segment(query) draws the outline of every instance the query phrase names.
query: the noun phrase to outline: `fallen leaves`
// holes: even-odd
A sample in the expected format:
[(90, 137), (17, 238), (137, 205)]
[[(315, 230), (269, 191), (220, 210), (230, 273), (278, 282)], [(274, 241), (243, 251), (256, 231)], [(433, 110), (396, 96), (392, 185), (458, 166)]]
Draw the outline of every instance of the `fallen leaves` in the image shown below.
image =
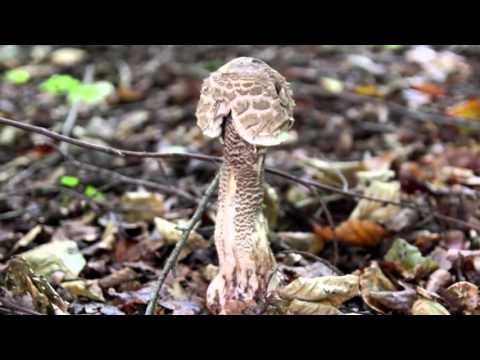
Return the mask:
[(45, 314), (49, 312), (60, 315), (64, 315), (67, 313), (68, 305), (58, 294), (44, 277), (38, 274), (33, 270), (29, 263), (20, 257), (16, 257), (11, 259), (6, 271), (6, 278), (7, 288), (16, 296), (27, 294), (31, 297), (35, 310)]
[[(381, 241), (388, 233), (389, 227), (397, 231), (409, 225), (410, 221), (410, 217), (404, 218), (405, 214), (398, 206), (377, 201), (373, 201), (366, 199), (362, 199), (358, 204), (348, 220), (342, 223), (335, 229), (335, 234), (330, 227), (323, 228), (317, 225), (314, 228), (316, 234), (325, 239), (330, 241), (337, 237), (337, 240), (352, 246), (369, 247), (373, 247), (379, 245)], [(396, 182), (388, 182), (374, 181), (365, 192), (365, 196), (389, 202), (399, 203), (400, 198), (400, 184)], [(398, 226), (400, 222), (402, 225)]]
[(384, 305), (381, 300), (378, 300), (379, 296), (374, 296), (379, 293), (392, 292), (396, 291), (395, 287), (392, 283), (384, 274), (376, 262), (373, 262), (371, 266), (363, 270), (360, 276), (359, 281), (361, 295), (364, 302), (373, 309), (382, 314), (386, 313), (390, 309)]
[(474, 98), (457, 104), (447, 108), (447, 114), (451, 116), (468, 119), (476, 120), (480, 120), (480, 98)]
[(102, 290), (99, 285), (97, 280), (79, 280), (75, 281), (66, 282), (61, 284), (62, 287), (70, 292), (70, 294), (78, 298), (82, 298), (91, 300), (96, 301), (104, 302), (105, 300)]
[(344, 276), (328, 276), (310, 279), (306, 278), (299, 278), (286, 287), (278, 289), (277, 292), (280, 298), (287, 301), (286, 312), (291, 314), (304, 315), (334, 315), (341, 314), (337, 308), (342, 304), (359, 295), (359, 280), (358, 276), (352, 275)]
[(323, 228), (317, 225), (314, 225), (315, 234), (328, 241), (333, 241), (335, 238), (339, 241), (352, 246), (367, 247), (376, 247), (387, 233), (383, 227), (369, 220), (350, 220), (345, 222), (344, 222), (335, 228), (335, 232), (329, 227)]
[(164, 198), (162, 195), (145, 191), (126, 193), (122, 198), (121, 203), (125, 210), (125, 219), (130, 222), (133, 223), (141, 221), (151, 222), (155, 217), (162, 216), (165, 211)]
[(64, 280), (75, 280), (86, 265), (86, 260), (79, 251), (77, 243), (70, 241), (56, 241), (35, 248), (35, 249), (19, 255), (23, 259), (27, 262), (34, 272), (45, 277), (50, 281), (60, 277)]
[(429, 257), (424, 257), (421, 253), (418, 248), (410, 244), (403, 239), (397, 239), (393, 244), (389, 251), (385, 256), (385, 260), (388, 264), (405, 278), (407, 279), (411, 279), (424, 276), (429, 274), (438, 268), (438, 264), (434, 260)]
[(465, 281), (461, 281), (452, 285), (442, 294), (445, 299), (449, 303), (450, 307), (458, 311), (461, 311), (467, 314), (471, 313), (476, 310), (480, 303), (479, 295), (479, 291), (478, 287), (474, 284)]
[(411, 313), (412, 315), (433, 316), (438, 316), (451, 315), (446, 308), (437, 302), (431, 300), (425, 299), (418, 299), (413, 305)]

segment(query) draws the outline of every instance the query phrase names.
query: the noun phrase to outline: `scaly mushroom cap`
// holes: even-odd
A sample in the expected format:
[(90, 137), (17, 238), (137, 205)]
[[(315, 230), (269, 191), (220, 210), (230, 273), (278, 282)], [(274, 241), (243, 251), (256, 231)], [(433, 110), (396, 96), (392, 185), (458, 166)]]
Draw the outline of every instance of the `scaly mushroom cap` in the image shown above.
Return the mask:
[(198, 125), (206, 136), (213, 138), (221, 136), (222, 132), (223, 122), (231, 115), (235, 129), (244, 140), (252, 145), (265, 147), (278, 145), (286, 140), (288, 131), (294, 124), (293, 112), (295, 105), (290, 87), (284, 77), (261, 60), (243, 57), (234, 60), (223, 66), (204, 81), (196, 115), (198, 120)]

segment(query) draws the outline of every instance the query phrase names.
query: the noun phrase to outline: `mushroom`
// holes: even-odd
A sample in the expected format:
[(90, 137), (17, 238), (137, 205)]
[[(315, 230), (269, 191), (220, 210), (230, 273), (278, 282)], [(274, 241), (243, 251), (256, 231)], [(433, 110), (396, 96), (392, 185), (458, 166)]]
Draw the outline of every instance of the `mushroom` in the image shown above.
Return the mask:
[(294, 124), (293, 111), (295, 105), (289, 85), (283, 76), (259, 59), (242, 57), (234, 60), (223, 66), (204, 81), (196, 115), (199, 126), (207, 137), (214, 138), (220, 137), (224, 145), (224, 164), (221, 171), (218, 211), (214, 237), (219, 260), (219, 271), (207, 290), (207, 306), (213, 314), (246, 314), (259, 313), (264, 305), (268, 294), (275, 286), (276, 280), (275, 272), (276, 263), (267, 238), (268, 226), (262, 210), (264, 194), (264, 164), (267, 147), (279, 145), (286, 140), (288, 132)]

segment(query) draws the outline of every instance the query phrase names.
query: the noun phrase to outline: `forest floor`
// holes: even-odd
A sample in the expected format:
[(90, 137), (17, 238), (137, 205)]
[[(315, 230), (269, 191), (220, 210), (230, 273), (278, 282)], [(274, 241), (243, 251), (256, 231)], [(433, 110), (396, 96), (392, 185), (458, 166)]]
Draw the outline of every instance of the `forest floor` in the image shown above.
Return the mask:
[[(267, 173), (268, 188), (265, 209), (270, 224), (272, 248), (282, 273), (292, 285), (300, 278), (324, 294), (286, 307), (289, 314), (480, 314), (480, 213), (479, 209), (480, 163), (480, 51), (474, 46), (177, 46), (141, 45), (69, 46), (77, 50), (51, 45), (41, 46), (0, 45), (0, 117), (40, 127), (93, 143), (132, 151), (197, 153), (222, 157), (222, 146), (217, 140), (207, 140), (196, 125), (195, 112), (203, 79), (229, 60), (241, 56), (259, 57), (285, 76), (292, 85), (296, 106), (294, 127), (286, 144), (269, 151), (266, 166), (290, 174), (295, 180)], [(176, 225), (188, 222), (218, 169), (218, 163), (193, 159), (149, 159), (117, 157), (70, 145), (61, 144), (38, 134), (0, 124), (0, 314), (54, 314), (135, 315), (144, 313), (161, 270), (181, 234)], [(156, 314), (190, 315), (207, 313), (204, 296), (217, 262), (213, 236), (216, 202), (214, 197), (162, 288)], [(339, 293), (328, 293), (333, 285)]]

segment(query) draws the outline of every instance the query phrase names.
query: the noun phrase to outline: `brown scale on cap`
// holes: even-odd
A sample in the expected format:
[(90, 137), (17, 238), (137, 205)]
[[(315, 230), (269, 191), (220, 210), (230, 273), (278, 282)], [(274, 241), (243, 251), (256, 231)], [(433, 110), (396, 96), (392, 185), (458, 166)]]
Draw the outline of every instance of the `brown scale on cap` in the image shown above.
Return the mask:
[(285, 133), (294, 125), (293, 112), (295, 103), (292, 97), (292, 92), (284, 77), (260, 60), (249, 58), (239, 58), (227, 64), (214, 73), (204, 82), (197, 112), (198, 125), (207, 136), (214, 138), (221, 136), (222, 126), (225, 118), (230, 115), (236, 130), (244, 140), (253, 145), (262, 146), (273, 146), (281, 144), (285, 139)]
[(225, 147), (219, 194), (219, 202), (215, 233), (215, 242), (219, 259), (219, 273), (210, 285), (207, 296), (207, 304), (212, 312), (220, 314), (241, 314), (258, 312), (269, 290), (275, 286), (275, 281), (271, 281), (275, 265), (275, 260), (270, 248), (267, 236), (269, 228), (262, 211), (263, 196), (265, 147), (278, 145), (284, 141), (286, 133), (293, 124), (293, 109), (295, 104), (292, 98), (292, 93), (285, 79), (277, 72), (260, 60), (249, 58), (239, 58), (224, 66), (205, 80), (197, 112), (198, 125), (208, 137), (222, 137)]

